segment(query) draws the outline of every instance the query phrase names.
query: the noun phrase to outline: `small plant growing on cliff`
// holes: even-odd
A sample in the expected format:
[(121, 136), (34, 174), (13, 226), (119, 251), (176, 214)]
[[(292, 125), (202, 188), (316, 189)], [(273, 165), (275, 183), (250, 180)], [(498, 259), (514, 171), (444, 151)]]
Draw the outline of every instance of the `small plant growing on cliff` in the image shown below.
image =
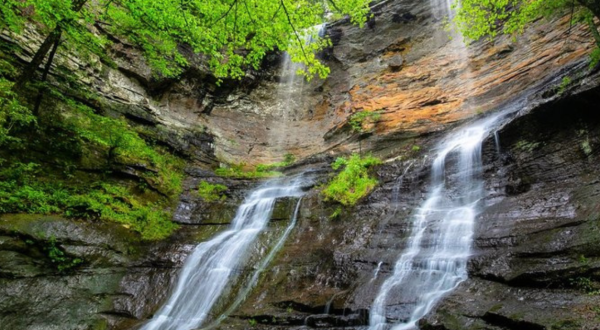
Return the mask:
[(294, 163), (295, 161), (295, 157), (292, 153), (288, 153), (284, 155), (284, 161), (268, 164), (259, 164), (255, 167), (255, 171), (261, 173), (265, 173), (272, 170), (282, 168), (290, 165)]
[(587, 130), (583, 129), (578, 131), (578, 136), (583, 139), (582, 140), (580, 147), (584, 154), (589, 157), (592, 153), (593, 152), (589, 139), (589, 135)]
[(244, 169), (244, 164), (233, 164), (228, 167), (222, 167), (215, 170), (215, 174), (222, 177), (239, 178), (251, 179), (262, 178), (278, 177), (284, 175), (280, 172), (271, 170), (274, 168), (272, 164), (268, 165), (259, 164), (253, 169), (248, 170)]
[(350, 118), (350, 124), (353, 132), (360, 133), (369, 132), (374, 127), (371, 127), (380, 120), (381, 116), (381, 111), (361, 111), (353, 114)]
[(342, 211), (342, 209), (339, 205), (329, 217), (330, 219), (334, 220), (338, 219), (341, 215)]
[(220, 184), (212, 184), (203, 180), (199, 185), (198, 190), (198, 195), (205, 201), (209, 203), (220, 201), (223, 201), (227, 198), (224, 192), (228, 190), (227, 186)]
[(59, 272), (64, 272), (82, 263), (84, 261), (79, 258), (72, 258), (67, 256), (61, 249), (56, 246), (56, 240), (53, 235), (48, 241), (47, 245), (44, 249), (47, 253), (50, 260), (54, 265)]
[(257, 321), (256, 320), (252, 318), (253, 319), (248, 319), (248, 322), (251, 327), (255, 327), (257, 325)]
[(294, 155), (290, 153), (286, 153), (284, 156), (284, 163), (287, 163), (285, 164), (290, 165), (294, 163), (295, 161), (296, 160)]
[[(376, 124), (381, 118), (381, 111), (360, 111), (352, 115), (349, 122), (351, 127), (352, 132), (361, 134), (373, 131)], [(359, 153), (362, 154), (362, 142), (359, 137)]]
[(331, 165), (334, 170), (338, 170), (343, 167), (341, 171), (336, 177), (332, 179), (322, 192), (326, 200), (335, 201), (345, 206), (353, 206), (362, 198), (369, 194), (377, 184), (377, 180), (369, 175), (369, 169), (374, 166), (381, 164), (381, 160), (372, 156), (368, 156), (362, 157), (358, 154), (354, 154), (348, 158), (340, 157)]
[(527, 152), (529, 153), (536, 149), (540, 146), (540, 143), (538, 142), (532, 142), (525, 140), (519, 140), (514, 147), (521, 151)]
[(567, 76), (564, 76), (559, 86), (558, 93), (560, 95), (562, 95), (566, 90), (572, 82), (571, 78)]
[(590, 295), (599, 295), (600, 293), (600, 288), (591, 278), (587, 277), (576, 277), (578, 278), (573, 278), (569, 279), (569, 281), (570, 285), (581, 291), (586, 293)]

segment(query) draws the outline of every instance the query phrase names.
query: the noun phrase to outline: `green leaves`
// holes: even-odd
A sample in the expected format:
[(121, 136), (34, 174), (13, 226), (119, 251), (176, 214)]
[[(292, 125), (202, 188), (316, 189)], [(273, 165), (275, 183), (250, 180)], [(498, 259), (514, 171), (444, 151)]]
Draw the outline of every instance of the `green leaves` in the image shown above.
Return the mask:
[(558, 13), (575, 5), (576, 12), (582, 9), (582, 7), (570, 0), (461, 0), (460, 2), (456, 1), (454, 7), (457, 11), (457, 15), (455, 21), (460, 32), (469, 40), (477, 40), (483, 37), (495, 38), (499, 33), (512, 34), (517, 34), (522, 32), (527, 25), (536, 19), (544, 16), (547, 17)]
[(501, 33), (514, 35), (522, 33), (526, 26), (540, 17), (548, 17), (567, 12), (572, 13), (571, 17), (572, 23), (588, 23), (597, 45), (596, 49), (591, 54), (590, 66), (594, 67), (598, 63), (600, 56), (600, 35), (592, 17), (600, 12), (597, 0), (590, 1), (570, 0), (456, 0), (454, 6), (457, 11), (457, 15), (454, 19), (458, 29), (467, 41), (475, 41), (485, 37), (492, 39)]
[(198, 188), (198, 195), (205, 201), (209, 203), (220, 201), (224, 201), (227, 197), (224, 193), (228, 190), (227, 186), (220, 184), (212, 184), (206, 181), (201, 181)]
[(0, 146), (8, 142), (12, 142), (17, 144), (21, 141), (10, 133), (14, 128), (23, 127), (37, 121), (29, 109), (20, 103), (15, 93), (11, 91), (13, 83), (3, 78), (0, 78)]
[(372, 129), (375, 124), (380, 120), (381, 116), (381, 111), (361, 111), (353, 114), (350, 118), (349, 122), (353, 132), (362, 133), (366, 132), (368, 129)]
[[(192, 59), (199, 60), (191, 54), (201, 54), (199, 65), (210, 69), (217, 78), (242, 78), (248, 68), (257, 69), (268, 52), (275, 50), (288, 51), (294, 61), (306, 64), (302, 72), (309, 78), (316, 76), (325, 78), (330, 71), (314, 56), (316, 52), (330, 45), (329, 40), (320, 38), (310, 27), (323, 23), (325, 14), (329, 11), (342, 15), (350, 15), (352, 22), (361, 26), (366, 22), (369, 13), (368, 0), (219, 0), (214, 1), (194, 0), (71, 0), (7, 0), (0, 3), (0, 28), (6, 28), (17, 33), (21, 32), (26, 22), (36, 23), (47, 34), (59, 25), (67, 32), (65, 41), (70, 49), (86, 50), (103, 58), (108, 44), (107, 38), (97, 31), (99, 27), (114, 37), (136, 45), (143, 51), (149, 64), (159, 76), (178, 76), (189, 64)], [(303, 44), (305, 35), (312, 35), (315, 43)]]
[(345, 206), (350, 206), (354, 205), (362, 198), (369, 194), (377, 184), (377, 180), (369, 175), (369, 169), (374, 166), (381, 164), (381, 160), (371, 156), (362, 157), (358, 154), (354, 154), (348, 158), (340, 157), (331, 165), (334, 170), (338, 170), (343, 166), (343, 170), (333, 179), (329, 183), (322, 192), (326, 200), (333, 200)]

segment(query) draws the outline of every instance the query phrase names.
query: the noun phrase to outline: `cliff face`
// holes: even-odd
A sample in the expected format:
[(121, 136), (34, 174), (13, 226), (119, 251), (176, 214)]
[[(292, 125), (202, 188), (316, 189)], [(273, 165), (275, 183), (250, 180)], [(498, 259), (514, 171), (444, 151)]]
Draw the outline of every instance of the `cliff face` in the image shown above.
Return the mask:
[[(65, 93), (81, 90), (97, 95), (89, 104), (102, 110), (124, 115), (131, 121), (152, 131), (155, 138), (200, 163), (215, 165), (219, 161), (254, 164), (278, 161), (288, 152), (298, 159), (330, 150), (343, 151), (358, 149), (355, 136), (351, 136), (345, 124), (349, 115), (360, 110), (380, 110), (383, 114), (374, 136), (366, 137), (368, 147), (387, 156), (400, 151), (388, 142), (396, 136), (412, 136), (442, 130), (449, 125), (492, 109), (549, 76), (585, 57), (592, 47), (591, 35), (579, 25), (570, 30), (567, 16), (550, 21), (540, 21), (515, 42), (506, 37), (490, 42), (478, 42), (465, 49), (458, 38), (444, 28), (444, 8), (438, 8), (429, 1), (403, 0), (382, 2), (373, 9), (374, 17), (363, 30), (342, 21), (329, 26), (327, 31), (335, 45), (321, 55), (331, 68), (331, 75), (324, 81), (316, 79), (303, 85), (300, 80), (282, 92), (280, 82), (287, 79), (279, 68), (280, 56), (269, 54), (261, 71), (249, 73), (242, 81), (226, 81), (218, 87), (214, 79), (199, 66), (191, 68), (177, 81), (154, 78), (140, 54), (128, 44), (116, 42), (110, 51), (118, 66), (114, 69), (99, 62), (83, 62), (75, 56), (58, 57), (51, 77), (57, 85), (65, 85)], [(6, 34), (1, 38), (17, 43), (21, 50), (18, 54), (24, 61), (29, 59), (41, 37), (32, 32), (14, 40)], [(64, 78), (74, 73), (76, 82)], [(87, 99), (83, 92), (78, 98)]]
[[(131, 123), (145, 128), (149, 135), (191, 159), (175, 219), (185, 226), (168, 241), (145, 245), (109, 226), (79, 226), (54, 218), (3, 218), (0, 224), (0, 258), (11, 260), (19, 253), (23, 261), (0, 266), (2, 321), (13, 329), (130, 329), (152, 315), (165, 298), (179, 268), (195, 244), (226, 228), (244, 194), (255, 182), (217, 178), (205, 168), (222, 162), (269, 163), (290, 152), (298, 158), (314, 156), (296, 169), (320, 167), (319, 183), (327, 180), (331, 155), (359, 149), (359, 137), (363, 148), (388, 159), (402, 156), (402, 160), (389, 161), (376, 171), (381, 185), (354, 209), (346, 209), (338, 221), (329, 218), (335, 207), (324, 202), (316, 189), (304, 198), (298, 225), (248, 298), (224, 323), (223, 328), (247, 328), (249, 318), (268, 328), (304, 326), (328, 328), (365, 326), (368, 320), (369, 307), (406, 243), (411, 227), (411, 216), (427, 190), (434, 147), (449, 129), (528, 94), (525, 108), (499, 131), (500, 153), (491, 135), (484, 144), (486, 208), (479, 216), (474, 251), (469, 267), (469, 279), (448, 297), (420, 325), (432, 329), (594, 329), (599, 317), (597, 287), (600, 275), (598, 158), (600, 125), (595, 111), (600, 102), (599, 73), (587, 71), (585, 62), (592, 37), (582, 28), (569, 29), (568, 17), (538, 22), (514, 43), (508, 38), (474, 44), (465, 49), (444, 30), (441, 10), (425, 0), (399, 0), (382, 3), (373, 9), (374, 17), (363, 30), (340, 21), (327, 29), (335, 45), (321, 56), (333, 70), (327, 80), (293, 85), (289, 94), (280, 93), (279, 55), (269, 55), (262, 71), (249, 74), (243, 81), (218, 84), (201, 68), (192, 68), (178, 81), (156, 80), (133, 48), (120, 42), (111, 49), (118, 65), (86, 64), (75, 57), (59, 57), (50, 80), (85, 101), (87, 91), (100, 96), (87, 103), (110, 114), (124, 115)], [(254, 246), (251, 261), (240, 268), (241, 280), (252, 272), (252, 262), (260, 259), (283, 230), (290, 211), (289, 203), (282, 202), (269, 229)], [(59, 274), (47, 256), (47, 238), (37, 235), (49, 227), (56, 237), (56, 245), (87, 262), (75, 274)], [(345, 123), (352, 113), (362, 110), (382, 110), (382, 118), (373, 134), (353, 136)], [(194, 193), (201, 179), (230, 186), (228, 202), (208, 206)], [(21, 58), (27, 61), (39, 36), (31, 34), (18, 41)], [(388, 319), (395, 320), (401, 315), (401, 307), (390, 301)], [(224, 309), (231, 297), (226, 294), (214, 313)], [(64, 78), (73, 72), (78, 76), (76, 83)], [(562, 77), (570, 77), (571, 83), (560, 88)]]
[[(550, 76), (581, 59), (591, 50), (591, 34), (580, 27), (569, 31), (568, 17), (559, 18), (551, 22), (541, 21), (515, 42), (506, 37), (490, 42), (478, 42), (465, 49), (460, 41), (443, 27), (443, 8), (432, 8), (431, 1), (387, 1), (373, 9), (374, 17), (363, 30), (344, 22), (330, 25), (327, 32), (335, 45), (322, 56), (333, 71), (325, 81), (314, 81), (283, 96), (277, 92), (277, 80), (263, 80), (247, 94), (231, 96), (234, 102), (215, 106), (209, 118), (210, 126), (217, 137), (217, 154), (224, 159), (246, 159), (250, 162), (268, 162), (286, 152), (297, 154), (297, 158), (329, 150), (342, 151), (357, 150), (356, 136), (350, 137), (346, 124), (349, 115), (359, 110), (379, 110), (383, 113), (375, 134), (365, 140), (369, 148), (385, 155), (398, 153), (398, 148), (387, 142), (395, 136), (411, 136), (439, 131), (452, 124), (493, 109)], [(285, 99), (292, 99), (291, 107), (283, 115)]]
[[(567, 91), (559, 99), (545, 88), (532, 95), (518, 116), (498, 131), (499, 151), (493, 133), (485, 141), (483, 147), (486, 194), (484, 211), (478, 216), (472, 257), (468, 266), (469, 278), (441, 302), (419, 326), (426, 329), (595, 329), (600, 315), (595, 307), (598, 303), (599, 238), (598, 187), (598, 120), (595, 112), (600, 98), (600, 89), (586, 85), (586, 81), (597, 87), (597, 75), (575, 83), (585, 86)], [(369, 310), (383, 281), (392, 274), (394, 265), (405, 247), (412, 228), (414, 212), (423, 202), (431, 178), (431, 157), (421, 154), (408, 156), (408, 160), (391, 162), (379, 168), (380, 186), (362, 203), (336, 220), (329, 219), (334, 207), (322, 203), (319, 194), (312, 194), (303, 201), (303, 213), (298, 227), (253, 294), (228, 322), (234, 329), (243, 326), (245, 319), (254, 318), (266, 328), (304, 326), (323, 328), (349, 327), (359, 328), (368, 324)], [(393, 321), (405, 316), (402, 306), (402, 287), (388, 295), (387, 318)], [(438, 137), (419, 140), (425, 150), (434, 147)]]

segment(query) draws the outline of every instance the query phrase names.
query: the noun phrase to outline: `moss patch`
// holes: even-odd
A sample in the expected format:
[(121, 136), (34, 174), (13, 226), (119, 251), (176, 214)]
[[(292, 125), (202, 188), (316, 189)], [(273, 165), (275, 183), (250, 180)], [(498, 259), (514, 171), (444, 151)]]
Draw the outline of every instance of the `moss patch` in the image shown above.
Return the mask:
[(369, 194), (379, 182), (369, 174), (369, 168), (382, 163), (380, 159), (370, 156), (363, 157), (358, 154), (354, 154), (348, 158), (339, 157), (332, 165), (333, 170), (338, 170), (343, 167), (336, 177), (332, 179), (324, 189), (322, 193), (326, 200), (335, 201), (343, 205), (348, 206), (354, 205), (362, 198)]

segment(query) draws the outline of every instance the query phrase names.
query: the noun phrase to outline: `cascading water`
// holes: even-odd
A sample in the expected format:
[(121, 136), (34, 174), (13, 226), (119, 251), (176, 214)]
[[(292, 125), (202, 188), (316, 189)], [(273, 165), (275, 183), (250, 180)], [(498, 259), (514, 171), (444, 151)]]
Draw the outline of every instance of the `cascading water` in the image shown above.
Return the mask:
[[(383, 283), (370, 311), (370, 330), (394, 329), (399, 330), (416, 328), (416, 323), (429, 312), (442, 297), (467, 278), (467, 263), (471, 248), (475, 221), (484, 192), (482, 175), (482, 159), (481, 146), (484, 139), (506, 118), (506, 114), (514, 112), (520, 105), (513, 105), (499, 115), (475, 123), (465, 127), (447, 138), (439, 147), (439, 151), (432, 165), (431, 187), (426, 199), (417, 211), (412, 224), (412, 234), (408, 241), (406, 249), (394, 266), (393, 274)], [(386, 304), (394, 305), (395, 312), (400, 316), (395, 325), (387, 323)], [(388, 302), (393, 298), (393, 303)]]
[[(264, 230), (271, 216), (276, 199), (284, 197), (302, 197), (304, 188), (309, 184), (307, 176), (300, 175), (294, 178), (273, 180), (251, 192), (244, 202), (238, 209), (230, 228), (209, 241), (199, 244), (187, 259), (179, 275), (178, 281), (168, 301), (156, 314), (153, 319), (141, 328), (141, 330), (187, 330), (199, 327), (207, 318), (212, 307), (235, 275), (235, 270), (245, 259), (248, 249), (256, 239), (260, 232)], [(297, 216), (297, 207), (293, 220)]]
[(263, 272), (279, 251), (296, 225), (302, 199), (300, 197), (297, 203), (291, 220), (283, 234), (265, 258), (263, 259), (254, 272), (250, 280), (238, 294), (234, 302), (213, 322), (209, 325), (202, 329), (210, 329), (216, 327), (240, 305), (244, 301), (251, 290), (257, 283), (262, 272)]
[(452, 7), (454, 0), (430, 0), (431, 7), (434, 15), (436, 19), (440, 20), (441, 19), (448, 19), (449, 21), (453, 19), (455, 14)]
[[(286, 152), (285, 147), (295, 144), (289, 140), (294, 138), (293, 134), (290, 134), (290, 122), (296, 119), (292, 117), (298, 108), (302, 108), (301, 103), (303, 98), (305, 83), (305, 78), (297, 74), (299, 70), (304, 68), (304, 64), (293, 62), (291, 57), (288, 53), (284, 53), (280, 72), (281, 78), (277, 98), (280, 111), (278, 125), (271, 128), (271, 139), (274, 144), (275, 150), (278, 154), (282, 155)], [(325, 34), (326, 24), (320, 24), (302, 31), (300, 38), (307, 45), (313, 42), (315, 36), (321, 37)]]
[[(251, 193), (244, 203), (240, 206), (229, 230), (206, 242), (199, 244), (186, 261), (179, 276), (178, 282), (168, 301), (157, 313), (151, 321), (141, 328), (141, 330), (187, 330), (197, 328), (205, 322), (212, 308), (234, 276), (234, 269), (243, 262), (247, 250), (267, 224), (273, 210), (275, 199), (285, 197), (299, 197), (303, 195), (302, 188), (308, 184), (307, 179), (301, 175), (290, 182), (282, 181), (273, 181)], [(292, 95), (298, 85), (296, 71), (301, 68), (301, 64), (293, 63), (289, 55), (285, 53), (281, 74), (285, 78), (279, 88), (279, 99), (282, 100), (281, 113), (282, 124), (276, 136), (272, 137), (280, 148), (285, 145), (280, 139), (289, 135), (286, 129), (288, 114), (294, 107)], [(248, 283), (237, 295), (236, 299), (227, 311), (213, 322), (209, 327), (215, 326), (229, 313), (242, 302), (251, 288), (257, 281), (259, 276), (283, 244), (295, 225), (299, 209), (299, 200), (290, 224), (273, 249), (259, 265)], [(305, 43), (310, 43), (314, 34), (322, 35), (325, 25), (319, 25), (306, 31)]]

